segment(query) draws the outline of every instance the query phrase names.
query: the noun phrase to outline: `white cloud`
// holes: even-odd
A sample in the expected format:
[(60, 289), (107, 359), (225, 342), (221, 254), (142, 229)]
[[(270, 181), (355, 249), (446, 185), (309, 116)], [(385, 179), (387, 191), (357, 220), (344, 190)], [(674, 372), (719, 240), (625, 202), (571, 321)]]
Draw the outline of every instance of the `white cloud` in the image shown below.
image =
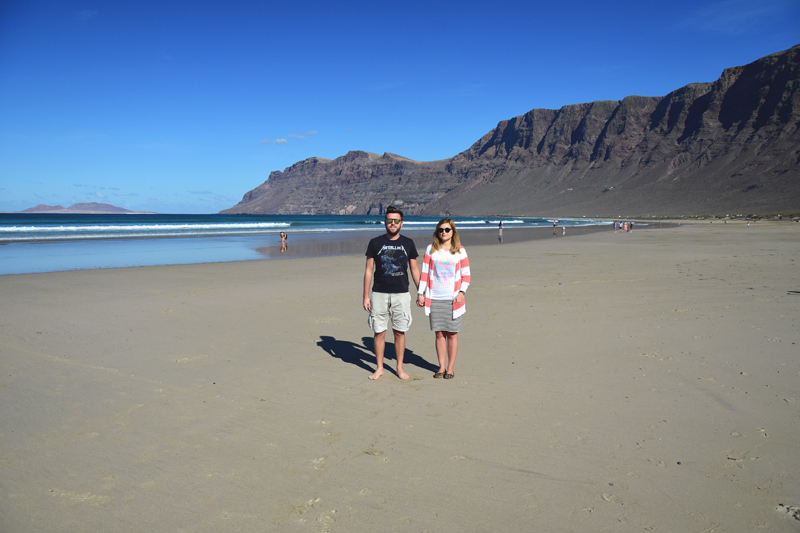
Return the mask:
[(82, 10), (74, 13), (73, 19), (77, 22), (83, 24), (85, 24), (96, 18), (98, 16), (98, 12), (93, 10)]
[[(286, 137), (301, 140), (307, 139), (319, 133), (315, 130), (311, 130), (309, 131), (302, 131), (295, 133), (290, 134)], [(274, 140), (265, 139), (259, 142), (262, 144), (273, 144), (284, 145), (289, 143), (288, 139), (284, 138), (278, 138)]]
[(776, 17), (788, 15), (792, 10), (791, 5), (794, 0), (762, 0), (758, 2), (753, 2), (749, 0), (724, 0), (696, 10), (693, 14), (683, 22), (683, 26), (695, 28), (704, 31), (720, 32), (730, 34), (740, 34), (751, 30), (756, 25), (767, 23)]
[(318, 132), (314, 130), (310, 131), (304, 132), (299, 132), (295, 134), (292, 134), (288, 135), (288, 137), (300, 139), (306, 139), (313, 136), (317, 134)]
[(106, 195), (103, 194), (98, 192), (95, 192), (95, 196), (100, 199), (102, 199), (106, 198)]

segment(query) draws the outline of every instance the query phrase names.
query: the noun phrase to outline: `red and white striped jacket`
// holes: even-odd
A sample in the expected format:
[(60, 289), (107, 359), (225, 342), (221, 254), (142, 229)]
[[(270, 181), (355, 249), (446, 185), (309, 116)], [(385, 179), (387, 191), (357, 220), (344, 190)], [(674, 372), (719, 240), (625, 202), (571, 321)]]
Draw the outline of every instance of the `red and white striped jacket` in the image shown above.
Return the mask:
[[(461, 304), (457, 304), (455, 299), (459, 292), (466, 292), (471, 280), (469, 261), (465, 248), (462, 245), (459, 250), (454, 256), (457, 262), (456, 273), (453, 297), (453, 319), (457, 318), (465, 313), (466, 309), (466, 298)], [(431, 281), (432, 260), (431, 255), (434, 251), (432, 245), (428, 245), (425, 251), (418, 290), (418, 294), (423, 294), (425, 298), (425, 316), (430, 315), (431, 305)]]

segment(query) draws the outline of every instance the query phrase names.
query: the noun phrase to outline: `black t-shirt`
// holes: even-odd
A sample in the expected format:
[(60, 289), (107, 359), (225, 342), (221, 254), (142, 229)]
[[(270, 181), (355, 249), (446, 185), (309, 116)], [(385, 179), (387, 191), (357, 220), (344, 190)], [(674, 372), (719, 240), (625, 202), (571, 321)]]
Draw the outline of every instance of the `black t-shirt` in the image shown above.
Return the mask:
[(385, 234), (370, 240), (367, 250), (366, 257), (375, 259), (375, 266), (372, 292), (397, 294), (408, 292), (409, 286), (409, 280), (407, 271), (409, 260), (418, 258), (418, 254), (413, 240), (402, 235), (395, 240), (389, 240)]

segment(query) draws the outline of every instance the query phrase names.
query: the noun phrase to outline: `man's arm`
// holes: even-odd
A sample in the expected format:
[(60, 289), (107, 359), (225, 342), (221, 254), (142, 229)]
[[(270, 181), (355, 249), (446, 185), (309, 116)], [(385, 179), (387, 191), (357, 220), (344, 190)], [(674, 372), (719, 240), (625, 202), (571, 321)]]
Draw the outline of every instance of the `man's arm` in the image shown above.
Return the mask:
[(420, 276), (420, 272), (418, 267), (418, 263), (416, 258), (409, 260), (409, 264), (413, 280), (417, 289), (419, 288)]
[(369, 290), (371, 285), (373, 273), (374, 265), (374, 258), (367, 258), (366, 262), (366, 266), (364, 278), (363, 301), (363, 306), (366, 311), (371, 312), (371, 303), (369, 297)]

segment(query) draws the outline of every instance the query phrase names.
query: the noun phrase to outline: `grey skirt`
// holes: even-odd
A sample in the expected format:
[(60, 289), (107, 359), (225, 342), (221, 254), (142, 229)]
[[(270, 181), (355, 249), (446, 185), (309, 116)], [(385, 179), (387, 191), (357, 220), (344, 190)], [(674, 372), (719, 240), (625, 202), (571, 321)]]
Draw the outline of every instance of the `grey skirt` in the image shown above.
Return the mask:
[(430, 327), (431, 331), (442, 331), (454, 333), (458, 333), (462, 325), (463, 315), (453, 320), (453, 304), (452, 300), (431, 300), (430, 323)]

